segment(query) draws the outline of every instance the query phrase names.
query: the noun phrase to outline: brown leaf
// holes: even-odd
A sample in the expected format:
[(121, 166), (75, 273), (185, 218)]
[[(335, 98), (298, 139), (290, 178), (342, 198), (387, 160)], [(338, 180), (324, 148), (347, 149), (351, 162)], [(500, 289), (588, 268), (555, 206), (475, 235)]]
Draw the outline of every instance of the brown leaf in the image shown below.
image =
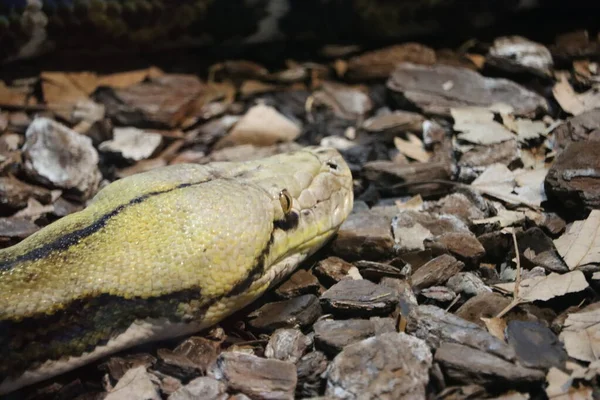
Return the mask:
[(586, 92), (578, 94), (575, 91), (568, 81), (567, 77), (563, 73), (552, 89), (555, 98), (562, 108), (566, 111), (574, 115), (578, 115), (590, 110), (600, 107), (600, 87), (594, 87)]
[(484, 322), (489, 333), (501, 340), (505, 343), (505, 332), (507, 325), (506, 319), (494, 317), (492, 318), (482, 318), (480, 319)]

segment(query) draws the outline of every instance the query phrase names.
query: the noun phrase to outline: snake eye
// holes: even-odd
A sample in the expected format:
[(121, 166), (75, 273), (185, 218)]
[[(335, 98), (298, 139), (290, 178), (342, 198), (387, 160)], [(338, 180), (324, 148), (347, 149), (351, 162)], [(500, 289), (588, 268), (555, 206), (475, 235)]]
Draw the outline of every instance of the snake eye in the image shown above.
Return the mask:
[(279, 197), (280, 203), (282, 207), (284, 214), (288, 214), (291, 211), (292, 205), (293, 200), (287, 189), (284, 189), (280, 192)]

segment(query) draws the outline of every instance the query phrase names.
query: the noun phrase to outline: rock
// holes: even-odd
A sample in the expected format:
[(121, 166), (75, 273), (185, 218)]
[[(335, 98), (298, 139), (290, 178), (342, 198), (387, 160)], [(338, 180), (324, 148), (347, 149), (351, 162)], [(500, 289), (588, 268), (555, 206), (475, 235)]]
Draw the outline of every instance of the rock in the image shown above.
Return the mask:
[(102, 142), (99, 146), (99, 150), (108, 153), (116, 153), (126, 160), (131, 161), (139, 161), (151, 157), (162, 143), (163, 138), (161, 134), (146, 131), (132, 127), (127, 127), (123, 128), (114, 128), (113, 133), (113, 139)]
[(553, 65), (553, 59), (549, 50), (541, 44), (529, 40), (520, 36), (508, 36), (495, 39), (493, 44), (489, 51), (486, 61), (489, 64), (510, 72), (532, 72), (541, 76), (550, 76), (550, 69)]
[(556, 159), (547, 173), (544, 183), (545, 190), (548, 200), (555, 202), (574, 215), (571, 217), (584, 216), (591, 210), (600, 208), (600, 156), (600, 141), (587, 141), (570, 143)]
[(105, 400), (162, 400), (153, 382), (151, 374), (146, 371), (146, 367), (142, 366), (138, 366), (127, 371), (112, 390), (106, 395)]
[(29, 126), (26, 133), (26, 141), (23, 147), (24, 167), (29, 176), (42, 184), (72, 191), (75, 196), (86, 199), (95, 194), (102, 176), (98, 168), (99, 156), (90, 139), (48, 118), (41, 117), (35, 119)]
[(277, 399), (288, 400), (294, 399), (294, 393), (297, 382), (297, 371), (293, 363), (270, 359), (266, 359), (251, 355), (235, 352), (222, 352), (214, 364), (209, 368), (208, 375), (222, 382), (226, 383), (229, 388), (243, 393), (252, 398), (275, 400)]
[(441, 285), (445, 284), (447, 280), (461, 271), (464, 267), (464, 263), (447, 254), (443, 254), (427, 263), (414, 272), (411, 278), (412, 282), (412, 287), (419, 289), (423, 289), (432, 286)]
[(287, 299), (299, 296), (305, 294), (313, 294), (318, 295), (321, 287), (316, 277), (311, 273), (303, 269), (300, 269), (295, 272), (274, 291), (280, 298)]
[(321, 320), (314, 324), (315, 338), (315, 345), (324, 352), (332, 356), (342, 351), (344, 347), (370, 337), (384, 333), (396, 331), (393, 318), (382, 318), (367, 320), (358, 319), (340, 320)]
[(296, 394), (297, 398), (306, 398), (318, 396), (321, 393), (325, 386), (325, 381), (322, 377), (322, 374), (326, 371), (328, 364), (327, 356), (319, 351), (314, 351), (302, 357), (296, 364), (297, 370), (297, 376), (298, 382), (296, 388)]
[(513, 349), (504, 342), (493, 336), (484, 329), (477, 325), (445, 311), (439, 307), (427, 305), (421, 305), (412, 309), (408, 317), (408, 323), (406, 327), (406, 332), (422, 339), (433, 349), (437, 349), (442, 342), (456, 343), (486, 352), (509, 361), (515, 360), (515, 353)]
[(271, 336), (265, 350), (265, 356), (269, 358), (296, 363), (305, 353), (308, 348), (312, 343), (312, 340), (297, 329), (277, 329)]
[(485, 254), (485, 249), (472, 233), (456, 232), (447, 232), (425, 242), (426, 247), (432, 245), (440, 249), (447, 251), (459, 260), (472, 267), (478, 266), (480, 260)]
[(385, 398), (403, 400), (425, 398), (425, 387), (429, 381), (429, 369), (432, 364), (432, 355), (425, 342), (417, 338), (401, 333), (385, 333), (348, 346), (334, 358), (327, 372), (327, 386), (325, 395), (334, 397), (338, 399), (378, 399)]
[(213, 147), (218, 150), (227, 147), (250, 144), (257, 146), (269, 146), (284, 142), (291, 142), (295, 140), (301, 132), (301, 128), (295, 123), (280, 113), (275, 108), (262, 104), (257, 104), (249, 109), (245, 115), (235, 124), (228, 134), (219, 140)]
[(278, 302), (268, 303), (250, 314), (249, 325), (253, 328), (262, 331), (271, 332), (277, 329), (282, 328), (304, 327), (313, 323), (321, 314), (321, 308), (319, 300), (316, 296), (309, 294)]
[(391, 222), (391, 218), (380, 215), (370, 210), (367, 211), (350, 214), (341, 226), (336, 237), (333, 241), (331, 247), (333, 252), (338, 256), (350, 261), (364, 259), (376, 261), (387, 258), (392, 254), (394, 243), (390, 227)]
[(558, 153), (562, 152), (570, 142), (589, 141), (600, 141), (600, 109), (593, 109), (573, 117), (569, 118), (554, 130), (555, 145), (554, 148)]
[(193, 400), (197, 399), (216, 400), (225, 400), (229, 398), (226, 392), (227, 387), (224, 383), (209, 377), (198, 377), (176, 391), (169, 396), (167, 400)]
[(519, 321), (508, 321), (506, 332), (506, 337), (508, 342), (515, 350), (518, 359), (523, 366), (530, 368), (542, 369), (548, 371), (552, 366), (563, 370), (568, 357), (562, 344), (557, 336), (547, 327), (539, 322)]
[(347, 262), (340, 258), (336, 257), (329, 257), (322, 260), (317, 263), (313, 270), (314, 274), (320, 278), (324, 285), (330, 286), (338, 282), (346, 277), (349, 271), (353, 266), (352, 264)]
[(455, 292), (464, 294), (468, 296), (474, 296), (483, 293), (488, 293), (492, 291), (492, 289), (486, 285), (480, 277), (471, 272), (460, 272), (453, 276), (448, 279), (446, 286), (451, 289)]
[(333, 286), (321, 295), (320, 302), (325, 312), (332, 313), (336, 315), (385, 315), (391, 312), (398, 302), (398, 296), (394, 291), (366, 280), (343, 280)]
[(387, 82), (387, 87), (401, 98), (418, 107), (427, 113), (450, 117), (450, 108), (466, 106), (473, 106), (488, 107), (497, 103), (504, 103), (510, 105), (514, 110), (514, 114), (520, 116), (533, 116), (538, 110), (548, 110), (547, 101), (541, 96), (509, 80), (494, 78), (487, 78), (476, 72), (468, 69), (443, 65), (424, 66), (408, 63), (397, 65)]
[(513, 385), (537, 383), (543, 382), (545, 378), (544, 372), (534, 369), (526, 368), (490, 353), (464, 345), (454, 343), (442, 342), (435, 353), (434, 361), (440, 364), (446, 376), (455, 381), (466, 384), (497, 385)]

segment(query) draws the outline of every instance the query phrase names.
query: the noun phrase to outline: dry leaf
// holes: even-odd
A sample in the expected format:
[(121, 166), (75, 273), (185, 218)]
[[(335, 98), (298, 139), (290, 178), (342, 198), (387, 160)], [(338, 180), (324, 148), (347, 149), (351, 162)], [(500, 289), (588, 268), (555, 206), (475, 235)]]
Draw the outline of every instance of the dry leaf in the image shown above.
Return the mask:
[(563, 109), (564, 110), (576, 116), (593, 109), (600, 107), (600, 87), (594, 87), (586, 92), (580, 94), (576, 93), (568, 81), (567, 77), (563, 74), (561, 74), (558, 82), (554, 85), (553, 90), (554, 97)]
[(519, 224), (525, 220), (526, 216), (524, 212), (519, 211), (515, 211), (503, 209), (499, 209), (496, 216), (483, 219), (473, 220), (471, 224), (478, 225), (483, 225), (499, 223), (502, 228), (511, 226)]
[(565, 344), (565, 348), (569, 356), (578, 360), (590, 362), (600, 360), (600, 308), (587, 310), (583, 310), (575, 313), (570, 313), (565, 321), (564, 327), (559, 337)]
[(89, 94), (92, 94), (97, 87), (98, 80), (96, 74), (89, 72), (66, 73), (62, 72), (42, 72), (41, 77), (44, 98), (50, 109), (65, 119), (70, 120), (72, 112), (77, 103), (88, 101)]
[[(544, 277), (536, 277), (523, 280), (520, 285), (518, 300), (522, 302), (544, 301), (570, 293), (574, 293), (579, 292), (585, 289), (589, 286), (583, 273), (577, 270), (562, 274), (552, 273)], [(515, 282), (513, 282), (494, 285), (494, 287), (507, 293), (514, 293)]]
[(407, 133), (408, 140), (405, 140), (399, 137), (394, 137), (394, 144), (397, 149), (403, 154), (408, 157), (420, 162), (427, 162), (431, 159), (431, 154), (424, 149), (424, 145), (422, 141), (415, 135), (411, 133)]
[(150, 67), (150, 68), (139, 70), (129, 71), (102, 76), (98, 78), (97, 85), (100, 86), (107, 86), (113, 88), (125, 88), (139, 83), (150, 77), (157, 77), (164, 74), (161, 70), (155, 67)]
[(399, 210), (413, 209), (414, 210), (421, 210), (421, 209), (423, 205), (423, 200), (420, 194), (419, 194), (415, 196), (414, 196), (405, 202), (396, 201), (395, 203)]
[(522, 204), (536, 209), (540, 207), (541, 202), (546, 200), (543, 183), (546, 174), (545, 170), (520, 170), (512, 171), (504, 164), (496, 163), (487, 167), (481, 175), (472, 182), (471, 186), (480, 192), (496, 198), (510, 204), (518, 205)]
[(494, 318), (483, 318), (482, 316), (481, 320), (485, 323), (488, 332), (502, 341), (505, 342), (505, 332), (507, 325), (507, 321), (502, 318), (492, 317)]
[(486, 108), (480, 107), (466, 107), (462, 108), (454, 108), (450, 109), (454, 122), (453, 130), (461, 132), (457, 136), (458, 139), (473, 143), (486, 145), (498, 143), (513, 139), (515, 136), (503, 125), (495, 121), (493, 112)]
[(582, 221), (575, 221), (568, 230), (560, 237), (554, 241), (555, 246), (569, 268), (572, 270), (576, 268), (592, 264), (596, 265), (600, 263), (600, 210), (592, 210), (587, 219)]
[(4, 82), (0, 80), (0, 105), (5, 106), (23, 106), (27, 104), (27, 94), (10, 87), (6, 86)]
[(551, 367), (547, 374), (546, 379), (548, 385), (546, 389), (546, 394), (550, 400), (592, 400), (592, 389), (588, 387), (582, 386), (575, 388), (572, 387), (573, 383), (573, 377), (555, 367)]

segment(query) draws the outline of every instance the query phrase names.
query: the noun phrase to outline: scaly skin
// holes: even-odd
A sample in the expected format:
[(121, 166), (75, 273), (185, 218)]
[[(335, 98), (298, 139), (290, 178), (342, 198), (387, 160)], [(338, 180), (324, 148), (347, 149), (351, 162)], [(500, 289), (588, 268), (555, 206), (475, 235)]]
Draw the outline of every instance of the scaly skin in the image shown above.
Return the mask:
[(291, 272), (303, 260), (323, 245), (337, 230), (351, 210), (353, 202), (352, 179), (349, 169), (337, 150), (311, 147), (299, 151), (243, 163), (215, 163), (207, 165), (175, 165), (139, 174), (114, 182), (99, 192), (86, 209), (63, 218), (37, 232), (13, 247), (0, 251), (0, 360), (0, 395), (67, 371), (112, 353), (141, 343), (188, 334), (209, 327), (253, 301)]

